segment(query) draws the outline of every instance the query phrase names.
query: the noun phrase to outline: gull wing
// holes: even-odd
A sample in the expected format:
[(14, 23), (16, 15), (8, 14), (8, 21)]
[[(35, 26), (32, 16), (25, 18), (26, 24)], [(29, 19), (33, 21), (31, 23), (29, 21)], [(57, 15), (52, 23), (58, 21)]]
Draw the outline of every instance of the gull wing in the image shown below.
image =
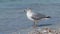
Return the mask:
[(45, 15), (38, 13), (32, 13), (32, 14), (31, 18), (35, 20), (39, 20), (46, 17)]

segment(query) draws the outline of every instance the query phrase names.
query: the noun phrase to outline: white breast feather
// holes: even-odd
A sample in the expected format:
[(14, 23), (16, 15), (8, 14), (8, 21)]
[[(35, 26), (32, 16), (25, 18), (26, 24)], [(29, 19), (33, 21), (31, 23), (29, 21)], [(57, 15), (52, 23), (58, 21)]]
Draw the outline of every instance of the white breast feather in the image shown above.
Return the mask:
[(26, 16), (27, 14), (28, 19), (33, 20), (31, 17), (32, 15), (32, 13), (28, 12), (27, 12)]

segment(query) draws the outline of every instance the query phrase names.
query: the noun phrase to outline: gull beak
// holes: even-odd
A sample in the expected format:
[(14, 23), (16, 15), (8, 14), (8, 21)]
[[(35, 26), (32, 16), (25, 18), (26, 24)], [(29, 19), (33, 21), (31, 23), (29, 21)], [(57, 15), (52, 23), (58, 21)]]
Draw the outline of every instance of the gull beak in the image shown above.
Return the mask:
[(24, 12), (26, 12), (25, 9)]

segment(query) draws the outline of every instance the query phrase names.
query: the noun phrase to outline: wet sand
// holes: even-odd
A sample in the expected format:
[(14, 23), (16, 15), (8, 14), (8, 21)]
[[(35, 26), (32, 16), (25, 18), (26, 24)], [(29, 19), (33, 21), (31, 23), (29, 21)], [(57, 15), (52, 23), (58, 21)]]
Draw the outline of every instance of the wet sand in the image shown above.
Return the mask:
[(29, 32), (27, 33), (30, 34), (60, 34), (60, 29), (57, 28), (57, 29), (45, 27), (42, 28), (38, 27), (33, 29)]

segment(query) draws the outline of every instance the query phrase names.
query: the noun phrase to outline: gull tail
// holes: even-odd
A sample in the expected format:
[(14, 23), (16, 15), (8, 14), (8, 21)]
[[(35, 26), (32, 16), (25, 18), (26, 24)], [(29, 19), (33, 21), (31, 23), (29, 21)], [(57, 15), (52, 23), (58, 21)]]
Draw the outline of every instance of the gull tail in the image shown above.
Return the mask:
[(48, 18), (52, 18), (49, 16), (45, 17)]

